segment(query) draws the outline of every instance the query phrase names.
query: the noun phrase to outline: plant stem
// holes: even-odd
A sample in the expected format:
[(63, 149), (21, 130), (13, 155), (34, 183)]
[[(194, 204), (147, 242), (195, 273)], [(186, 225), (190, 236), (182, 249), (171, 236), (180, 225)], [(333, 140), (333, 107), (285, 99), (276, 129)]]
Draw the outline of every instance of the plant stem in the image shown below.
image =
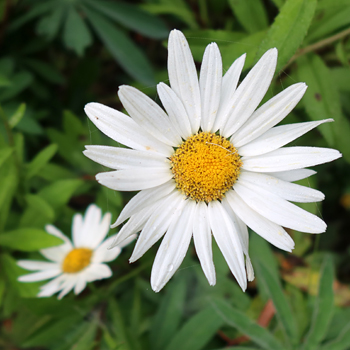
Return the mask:
[(293, 62), (298, 58), (303, 55), (307, 53), (315, 51), (329, 45), (338, 40), (348, 35), (350, 35), (350, 28), (347, 29), (337, 34), (310, 45), (304, 48), (299, 49), (295, 55), (293, 55), (289, 61), (282, 70), (283, 71), (284, 70)]

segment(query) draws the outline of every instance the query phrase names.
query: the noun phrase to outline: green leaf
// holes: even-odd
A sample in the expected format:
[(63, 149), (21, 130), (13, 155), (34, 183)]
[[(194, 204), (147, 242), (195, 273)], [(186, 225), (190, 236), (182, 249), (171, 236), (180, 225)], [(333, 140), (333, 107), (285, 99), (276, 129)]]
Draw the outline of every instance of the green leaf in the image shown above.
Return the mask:
[(1, 101), (5, 101), (10, 99), (16, 96), (24, 90), (29, 87), (33, 80), (33, 77), (31, 73), (24, 71), (23, 71), (13, 75), (11, 79), (12, 84), (8, 87), (2, 91), (0, 93), (0, 99)]
[(338, 9), (336, 13), (331, 13), (328, 15), (322, 16), (320, 21), (318, 21), (310, 28), (310, 32), (307, 37), (307, 42), (311, 42), (322, 39), (326, 36), (330, 35), (336, 31), (341, 29), (346, 26), (350, 25), (350, 6), (345, 7), (343, 6)]
[(5, 161), (9, 158), (13, 151), (14, 150), (10, 147), (4, 147), (0, 149), (0, 168), (4, 162), (5, 164)]
[(33, 227), (42, 228), (47, 224), (54, 221), (55, 213), (51, 206), (43, 199), (39, 195), (35, 195), (27, 194), (25, 198), (27, 206), (20, 220), (19, 227), (25, 228), (26, 227)]
[(63, 35), (63, 40), (67, 48), (73, 49), (79, 56), (83, 55), (84, 51), (92, 42), (92, 38), (89, 30), (83, 19), (81, 17), (79, 13), (72, 7), (69, 7), (68, 14), (66, 20), (64, 24)]
[(0, 75), (0, 87), (6, 87), (11, 85), (12, 84), (10, 80), (5, 76), (1, 74)]
[(212, 307), (210, 306), (190, 318), (176, 334), (167, 347), (164, 348), (167, 350), (198, 350), (202, 349), (205, 344), (215, 335), (224, 322), (222, 318), (219, 314), (214, 312)]
[(298, 70), (297, 72), (299, 80), (307, 82), (308, 89), (303, 98), (303, 102), (306, 108), (306, 111), (312, 120), (318, 120), (322, 119), (333, 118), (335, 122), (331, 124), (325, 124), (318, 127), (318, 128), (325, 138), (328, 144), (332, 147), (338, 148), (342, 152), (345, 159), (350, 163), (350, 150), (349, 146), (350, 124), (342, 113), (339, 94), (334, 83), (333, 83), (330, 71), (319, 56), (315, 55), (309, 55), (301, 57), (297, 60), (298, 64)]
[(339, 91), (350, 92), (350, 83), (349, 85), (350, 77), (350, 69), (347, 67), (337, 67), (330, 69), (330, 72), (331, 78), (334, 83)]
[(53, 183), (43, 188), (39, 193), (39, 194), (44, 200), (48, 202), (51, 207), (56, 210), (66, 204), (70, 199), (74, 193), (83, 182), (80, 180), (73, 179), (75, 180), (60, 180)]
[(33, 160), (29, 163), (27, 167), (26, 178), (29, 179), (37, 174), (42, 168), (44, 166), (49, 162), (52, 157), (56, 154), (58, 147), (56, 144), (51, 144), (38, 153)]
[(249, 318), (246, 314), (238, 310), (233, 308), (223, 300), (211, 300), (210, 303), (213, 307), (214, 311), (222, 318), (226, 325), (231, 326), (235, 328), (244, 334), (251, 338), (251, 340), (257, 344), (264, 349), (269, 350), (279, 350), (283, 349), (282, 344), (266, 329), (260, 326)]
[(33, 228), (24, 228), (0, 234), (0, 245), (16, 250), (31, 252), (32, 251), (37, 251), (41, 249), (55, 246), (60, 245), (64, 243), (60, 238), (53, 236), (42, 230)]
[(12, 292), (11, 289), (15, 290), (18, 295), (25, 298), (35, 297), (39, 291), (39, 283), (22, 283), (17, 280), (19, 276), (24, 275), (28, 273), (28, 271), (18, 266), (16, 261), (13, 257), (8, 254), (0, 254), (0, 262), (1, 268), (5, 275), (8, 283), (7, 285), (10, 286), (9, 291)]
[(11, 128), (14, 128), (22, 119), (25, 113), (26, 109), (26, 105), (25, 103), (21, 103), (17, 109), (12, 115), (9, 119), (9, 124)]
[(101, 0), (97, 1), (92, 0), (88, 1), (90, 6), (111, 19), (116, 21), (127, 28), (134, 30), (148, 37), (158, 39), (163, 39), (167, 37), (169, 33), (169, 30), (161, 19), (145, 11), (141, 8), (135, 5), (124, 2), (114, 2)]
[(261, 0), (229, 0), (229, 4), (235, 15), (242, 26), (248, 33), (252, 34), (259, 31), (266, 29), (268, 26), (268, 19), (266, 11), (265, 6)]
[(144, 54), (124, 33), (118, 29), (110, 22), (94, 11), (93, 11), (85, 7), (85, 12), (91, 24), (111, 54), (128, 74), (139, 81), (145, 83), (143, 84), (151, 85), (155, 84), (153, 70), (148, 60)]
[(168, 290), (159, 307), (154, 317), (150, 330), (150, 342), (155, 350), (160, 350), (164, 349), (171, 339), (176, 333), (176, 331), (180, 324), (184, 309), (184, 305), (186, 293), (186, 280), (182, 278), (177, 280), (173, 285), (173, 288)]
[(350, 347), (350, 323), (349, 323), (344, 327), (343, 327), (336, 338), (326, 343), (322, 346), (321, 345), (320, 350), (348, 350)]
[(286, 343), (296, 345), (297, 337), (297, 332), (295, 320), (290, 307), (279, 282), (270, 272), (268, 268), (259, 260), (257, 264), (256, 263), (254, 267), (257, 275), (260, 281), (265, 284), (265, 287), (268, 291), (269, 295), (273, 302), (276, 311), (276, 315), (279, 322), (285, 334), (286, 338)]
[(334, 276), (333, 265), (330, 255), (325, 257), (322, 268), (318, 294), (315, 301), (311, 325), (310, 329), (300, 350), (312, 350), (317, 348), (326, 335), (333, 313), (334, 307), (334, 299), (333, 284)]
[(292, 56), (300, 46), (306, 34), (314, 15), (316, 4), (316, 0), (287, 0), (269, 30), (264, 40), (262, 41), (256, 56), (256, 60), (260, 58), (268, 49), (275, 47), (278, 49), (278, 60), (276, 72), (279, 72), (287, 63)]
[(54, 8), (55, 9), (46, 15), (40, 18), (40, 20), (38, 21), (36, 29), (38, 34), (41, 35), (45, 36), (48, 40), (51, 40), (55, 38), (62, 24), (66, 10), (66, 7), (64, 3), (60, 4), (59, 2)]
[(56, 84), (63, 84), (64, 82), (64, 78), (61, 73), (52, 66), (41, 60), (35, 59), (27, 59), (23, 62), (34, 71), (42, 78), (51, 83)]

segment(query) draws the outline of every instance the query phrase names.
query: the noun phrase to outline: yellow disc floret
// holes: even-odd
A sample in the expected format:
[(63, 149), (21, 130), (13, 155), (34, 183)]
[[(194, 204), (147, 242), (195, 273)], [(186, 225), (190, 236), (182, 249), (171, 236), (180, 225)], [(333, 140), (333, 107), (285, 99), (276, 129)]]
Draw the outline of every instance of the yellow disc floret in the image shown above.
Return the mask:
[(182, 191), (185, 195), (196, 201), (203, 201), (208, 202), (222, 199), (226, 191), (230, 189), (236, 181), (239, 174), (242, 163), (237, 151), (231, 143), (223, 137), (212, 133), (202, 132), (191, 137), (184, 141), (171, 157), (172, 170), (177, 188)]
[(76, 248), (69, 252), (66, 256), (63, 262), (62, 267), (63, 272), (68, 273), (76, 273), (82, 270), (90, 264), (90, 262), (92, 255), (93, 251), (91, 249), (85, 248)]

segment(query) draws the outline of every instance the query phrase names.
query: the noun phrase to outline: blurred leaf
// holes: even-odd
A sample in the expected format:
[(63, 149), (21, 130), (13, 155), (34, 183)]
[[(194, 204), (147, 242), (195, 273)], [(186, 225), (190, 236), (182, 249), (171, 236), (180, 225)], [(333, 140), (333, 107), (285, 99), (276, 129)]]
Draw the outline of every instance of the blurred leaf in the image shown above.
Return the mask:
[(248, 33), (252, 34), (267, 28), (268, 26), (268, 19), (266, 11), (265, 6), (261, 0), (229, 0), (229, 4), (235, 15), (242, 26)]
[(338, 148), (342, 152), (345, 159), (350, 163), (350, 149), (349, 145), (350, 125), (349, 121), (343, 116), (341, 108), (339, 94), (332, 80), (331, 75), (329, 70), (320, 57), (316, 55), (309, 55), (298, 58), (298, 76), (300, 81), (305, 81), (308, 86), (308, 90), (304, 96), (303, 100), (308, 114), (312, 120), (318, 120), (323, 119), (332, 118), (336, 121), (331, 124), (325, 124), (318, 127), (321, 132), (330, 146)]
[(56, 154), (58, 148), (56, 144), (51, 144), (45, 148), (37, 154), (33, 160), (27, 165), (26, 178), (29, 179), (34, 176), (41, 170), (43, 166), (49, 162), (52, 157)]
[(17, 171), (13, 157), (8, 157), (6, 161), (3, 162), (3, 166), (1, 166), (0, 171), (0, 182), (1, 186), (0, 195), (0, 233), (4, 227), (7, 221), (10, 208), (18, 183), (18, 175)]
[(6, 282), (3, 277), (4, 276), (0, 275), (0, 306), (2, 306), (3, 300), (4, 295), (6, 286)]
[(8, 286), (11, 286), (16, 292), (20, 296), (26, 298), (31, 297), (35, 297), (39, 290), (39, 283), (24, 283), (17, 281), (18, 277), (29, 272), (28, 271), (18, 266), (16, 260), (8, 254), (0, 254), (0, 263), (2, 271), (4, 271), (5, 274), (9, 283)]
[(76, 177), (75, 174), (68, 169), (62, 166), (56, 165), (58, 164), (49, 163), (45, 165), (44, 165), (42, 169), (38, 175), (41, 178), (51, 182), (54, 181), (68, 179), (72, 179)]
[(318, 2), (317, 9), (319, 10), (324, 9), (337, 7), (339, 6), (350, 5), (350, 1), (348, 0), (319, 0)]
[(162, 349), (169, 350), (198, 350), (202, 349), (205, 344), (215, 335), (224, 322), (222, 318), (219, 314), (214, 312), (212, 306), (206, 308), (190, 318), (175, 335), (168, 346), (167, 346)]
[(54, 221), (55, 215), (54, 211), (47, 202), (40, 197), (41, 196), (28, 194), (25, 197), (27, 206), (21, 218), (19, 223), (19, 227), (25, 228), (26, 227), (33, 227), (42, 228), (47, 224)]
[(240, 56), (245, 53), (247, 54), (245, 62), (244, 69), (245, 70), (249, 68), (253, 65), (256, 54), (258, 50), (259, 45), (261, 41), (266, 35), (266, 30), (261, 32), (255, 33), (235, 42), (232, 43), (221, 48), (221, 52), (223, 63), (223, 69), (228, 70), (232, 63)]
[(270, 272), (267, 268), (264, 263), (263, 264), (260, 259), (254, 267), (256, 270), (260, 280), (264, 283), (269, 295), (273, 302), (276, 311), (276, 315), (283, 330), (285, 334), (286, 338), (286, 343), (289, 344), (296, 345), (297, 338), (296, 325), (295, 320), (290, 307), (279, 282)]
[(5, 76), (1, 74), (0, 75), (0, 87), (6, 87), (11, 85), (11, 81)]
[(28, 134), (37, 135), (43, 134), (44, 130), (43, 129), (37, 120), (34, 119), (34, 115), (27, 110), (26, 111), (23, 117), (19, 122), (16, 127), (16, 129), (24, 132)]
[(41, 17), (37, 24), (37, 34), (45, 36), (49, 41), (55, 38), (60, 28), (63, 21), (66, 10), (66, 5), (63, 3), (57, 3), (52, 11), (44, 16)]
[(326, 256), (323, 263), (319, 288), (318, 295), (315, 301), (313, 313), (311, 327), (300, 350), (312, 350), (317, 348), (325, 336), (334, 310), (334, 301), (333, 286), (334, 274), (332, 261), (330, 256)]
[(64, 78), (61, 73), (52, 66), (43, 61), (35, 59), (27, 59), (23, 62), (34, 71), (42, 78), (45, 80), (54, 84), (63, 84), (64, 82)]
[(150, 342), (154, 350), (163, 350), (169, 342), (172, 337), (176, 334), (177, 329), (179, 326), (183, 315), (186, 292), (186, 279), (180, 278), (173, 284), (173, 288), (168, 290), (167, 293), (161, 302), (155, 315), (150, 330)]
[(70, 138), (75, 139), (80, 136), (84, 133), (84, 128), (82, 123), (80, 119), (74, 114), (70, 111), (66, 109), (63, 113), (63, 127), (65, 132)]
[(33, 228), (23, 228), (19, 229), (0, 234), (0, 245), (16, 250), (25, 251), (29, 252), (32, 251), (37, 251), (41, 249), (56, 246), (65, 243), (59, 238), (49, 234), (42, 230)]
[(94, 11), (93, 11), (85, 7), (85, 12), (89, 20), (97, 33), (111, 54), (128, 74), (134, 78), (148, 85), (154, 85), (154, 74), (151, 66), (143, 51), (138, 48), (123, 32), (118, 29), (110, 22)]
[(7, 159), (8, 159), (11, 154), (12, 154), (13, 150), (11, 147), (4, 147), (0, 149), (0, 169), (2, 165)]
[(327, 342), (318, 349), (323, 350), (348, 350), (350, 347), (350, 323), (347, 323), (340, 331), (338, 336), (334, 339), (331, 341)]
[(13, 74), (14, 66), (14, 61), (12, 57), (4, 57), (0, 59), (0, 71), (3, 76), (7, 78), (8, 78)]
[(169, 31), (164, 22), (159, 18), (145, 11), (141, 8), (132, 4), (124, 2), (114, 2), (101, 0), (97, 1), (92, 0), (88, 0), (89, 6), (90, 6), (106, 16), (118, 22), (125, 27), (138, 32), (148, 37), (158, 39), (163, 39), (167, 37), (169, 33)]
[(15, 31), (22, 27), (25, 24), (33, 19), (37, 17), (39, 17), (46, 12), (53, 8), (57, 5), (57, 1), (55, 0), (46, 0), (45, 2), (37, 3), (28, 11), (25, 12), (25, 14), (14, 20), (9, 23), (9, 27), (7, 28), (9, 32)]
[(166, 14), (175, 16), (183, 22), (187, 24), (190, 29), (198, 29), (199, 27), (194, 16), (194, 14), (189, 8), (187, 3), (183, 0), (163, 0), (162, 3), (150, 3), (142, 5), (143, 8), (150, 12), (154, 14)]
[(73, 8), (75, 7), (70, 7), (64, 25), (63, 36), (63, 40), (66, 46), (67, 47), (73, 49), (79, 56), (83, 55), (86, 48), (92, 43), (92, 39), (90, 31), (78, 12)]
[(12, 128), (14, 128), (22, 119), (25, 113), (26, 109), (26, 105), (25, 103), (21, 103), (17, 109), (12, 115), (9, 119), (9, 126)]
[(279, 72), (285, 65), (300, 46), (306, 34), (312, 20), (315, 10), (316, 4), (316, 0), (287, 0), (275, 19), (266, 36), (262, 41), (256, 56), (256, 60), (260, 58), (268, 49), (275, 47), (278, 49), (278, 60), (276, 72)]
[(5, 101), (14, 97), (20, 93), (24, 90), (32, 83), (33, 79), (33, 78), (32, 74), (26, 71), (21, 71), (21, 72), (14, 74), (11, 79), (11, 86), (7, 87), (7, 88), (0, 91), (0, 99), (1, 101)]
[(347, 53), (345, 48), (344, 45), (343, 41), (339, 41), (336, 45), (335, 48), (335, 52), (337, 57), (342, 64), (342, 65), (347, 66), (349, 67), (350, 65), (349, 61), (347, 57)]
[(54, 210), (56, 210), (67, 203), (70, 199), (74, 193), (83, 182), (80, 180), (72, 179), (74, 180), (60, 180), (53, 183), (47, 186), (40, 190), (39, 195), (45, 200), (49, 203)]
[(210, 303), (213, 307), (214, 311), (221, 317), (225, 324), (233, 327), (249, 337), (254, 342), (264, 349), (269, 350), (279, 350), (283, 349), (282, 344), (276, 339), (273, 336), (270, 332), (256, 323), (245, 315), (245, 313), (233, 308), (223, 300), (211, 300)]
[(350, 83), (349, 85), (350, 77), (350, 68), (344, 67), (337, 67), (330, 69), (330, 73), (332, 81), (335, 85), (339, 91), (350, 92)]
[(327, 15), (322, 16), (320, 20), (316, 22), (310, 27), (310, 31), (307, 37), (307, 41), (311, 42), (322, 39), (323, 37), (328, 36), (350, 24), (350, 6), (343, 6), (338, 8), (336, 13), (324, 13)]

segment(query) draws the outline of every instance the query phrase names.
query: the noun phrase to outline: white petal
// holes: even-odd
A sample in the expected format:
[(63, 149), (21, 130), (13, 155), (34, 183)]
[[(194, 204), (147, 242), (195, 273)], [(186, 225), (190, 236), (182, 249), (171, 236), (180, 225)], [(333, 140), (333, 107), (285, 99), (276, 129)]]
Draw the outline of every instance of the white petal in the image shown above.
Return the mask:
[(309, 177), (317, 173), (316, 171), (309, 169), (295, 169), (297, 170), (293, 170), (278, 172), (265, 173), (266, 175), (270, 175), (285, 181), (287, 181), (291, 182), (301, 180)]
[(112, 248), (116, 246), (121, 244), (130, 237), (137, 232), (141, 230), (145, 223), (153, 213), (158, 204), (158, 202), (154, 203), (156, 204), (150, 205), (150, 206), (143, 209), (139, 212), (130, 217), (129, 221), (125, 224), (116, 236), (115, 240), (109, 248), (111, 249)]
[(98, 103), (90, 103), (85, 106), (85, 112), (92, 122), (106, 135), (116, 141), (124, 145), (134, 149), (159, 153), (166, 156), (170, 156), (173, 152), (173, 148), (158, 140), (149, 134), (131, 118), (120, 112), (111, 108)]
[(57, 237), (62, 239), (65, 243), (71, 243), (71, 242), (67, 236), (66, 236), (59, 230), (54, 226), (52, 225), (46, 225), (45, 228), (46, 232)]
[(52, 262), (41, 261), (25, 260), (19, 260), (18, 262), (17, 260), (17, 265), (27, 270), (35, 271), (42, 270), (51, 270), (59, 268), (60, 266), (59, 264)]
[(213, 261), (212, 246), (212, 240), (210, 226), (208, 219), (208, 212), (207, 205), (203, 202), (199, 202), (196, 207), (196, 210), (194, 214), (193, 227), (193, 236), (195, 248), (202, 268), (205, 275), (210, 285), (216, 285), (216, 278), (215, 269)]
[(237, 89), (231, 100), (225, 116), (226, 121), (221, 129), (221, 134), (225, 137), (229, 137), (242, 126), (255, 110), (261, 101), (268, 89), (275, 71), (277, 60), (277, 49), (274, 48), (267, 51), (258, 62), (251, 70)]
[(279, 248), (290, 252), (294, 247), (294, 242), (284, 229), (280, 226), (263, 217), (248, 206), (235, 191), (228, 191), (226, 194), (226, 198), (229, 204), (233, 210), (240, 218), (245, 224), (262, 237), (268, 241), (272, 244)]
[(140, 234), (131, 257), (129, 261), (133, 262), (140, 258), (147, 250), (161, 238), (169, 227), (172, 222), (177, 221), (180, 214), (185, 204), (185, 199), (184, 201), (182, 194), (178, 191), (176, 191), (171, 194), (159, 202), (159, 204), (151, 216), (146, 223)]
[(90, 229), (85, 231), (90, 233), (91, 234), (86, 233), (82, 238), (83, 240), (80, 245), (81, 247), (85, 247), (93, 249), (93, 250), (100, 245), (100, 243), (104, 240), (107, 235), (109, 231), (111, 220), (111, 213), (106, 213), (94, 232)]
[(133, 168), (131, 169), (126, 169), (108, 172), (100, 173), (96, 175), (97, 181), (103, 185), (114, 190), (121, 191), (135, 191), (147, 189), (162, 185), (163, 184), (172, 179), (173, 175), (170, 169), (158, 168)]
[(169, 168), (170, 164), (169, 160), (165, 157), (161, 155), (154, 152), (141, 151), (123, 148), (106, 146), (85, 146), (87, 150), (83, 151), (85, 156), (102, 165), (116, 170), (122, 169), (146, 167), (161, 168)]
[(195, 201), (187, 200), (180, 216), (178, 220), (173, 220), (159, 248), (152, 268), (151, 277), (151, 284), (152, 288), (155, 292), (159, 292), (173, 275), (181, 264), (185, 256), (189, 246), (192, 235), (194, 215), (193, 214), (196, 206)]
[(275, 127), (269, 130), (253, 141), (237, 149), (239, 154), (242, 156), (254, 156), (264, 154), (270, 152), (279, 148), (289, 143), (309, 131), (321, 124), (327, 122), (333, 121), (333, 119), (328, 119), (315, 122), (298, 123), (294, 124), (284, 125)]
[(40, 297), (46, 297), (51, 296), (60, 290), (61, 290), (61, 286), (62, 284), (65, 280), (65, 276), (64, 274), (55, 278), (49, 282), (44, 285), (40, 287), (40, 291), (37, 296)]
[(55, 277), (62, 273), (61, 269), (60, 267), (56, 267), (56, 268), (48, 270), (45, 270), (38, 272), (25, 275), (19, 277), (18, 280), (22, 282), (33, 282), (45, 280), (50, 278)]
[(239, 178), (239, 182), (243, 181), (246, 182), (250, 182), (280, 197), (289, 201), (306, 203), (322, 201), (325, 197), (323, 193), (317, 190), (307, 187), (285, 181), (264, 173), (257, 173), (242, 171)]
[(297, 104), (304, 94), (307, 88), (306, 83), (298, 83), (291, 86), (272, 98), (254, 112), (244, 125), (232, 136), (231, 141), (236, 147), (240, 147), (255, 139), (285, 118)]
[(84, 222), (83, 217), (82, 215), (78, 213), (73, 216), (72, 227), (72, 239), (74, 243), (75, 246), (77, 241), (78, 242), (79, 242), (80, 236), (84, 229)]
[(245, 203), (258, 213), (269, 220), (279, 225), (303, 232), (314, 233), (320, 233), (325, 232), (327, 226), (321, 219), (314, 215), (287, 201), (253, 183), (242, 180), (234, 184), (234, 191), (243, 199)]
[(200, 125), (201, 107), (201, 103), (197, 72), (191, 52), (185, 36), (179, 30), (172, 30), (169, 37), (168, 46), (168, 69), (169, 79), (171, 87), (182, 101), (190, 121), (192, 134), (197, 133)]
[(341, 157), (342, 156), (340, 152), (334, 149), (313, 147), (285, 147), (268, 153), (266, 154), (254, 157), (242, 157), (241, 159), (243, 163), (242, 169), (258, 172), (274, 172), (292, 170), (312, 166), (329, 162)]
[(211, 228), (214, 237), (230, 269), (243, 291), (247, 288), (247, 282), (244, 261), (243, 250), (239, 234), (227, 213), (220, 202), (216, 201), (211, 201), (208, 206), (208, 215)]
[(112, 275), (112, 271), (108, 265), (99, 263), (94, 263), (90, 265), (82, 272), (84, 274), (84, 278), (85, 278), (87, 282), (91, 282), (95, 280), (98, 280), (111, 277)]
[(226, 121), (231, 107), (231, 100), (232, 100), (237, 87), (238, 81), (244, 65), (246, 54), (244, 54), (235, 60), (229, 69), (225, 74), (222, 80), (221, 96), (219, 109), (211, 132), (215, 132), (221, 128)]
[(85, 289), (86, 285), (86, 281), (84, 277), (85, 276), (79, 275), (78, 274), (77, 279), (74, 289), (74, 294), (77, 295), (79, 294)]
[(56, 262), (61, 263), (67, 254), (67, 253), (73, 249), (71, 243), (66, 243), (63, 245), (61, 245), (57, 247), (47, 248), (40, 250), (40, 253), (47, 259)]
[(150, 189), (143, 190), (133, 197), (123, 209), (113, 227), (117, 226), (136, 213), (148, 206), (154, 203), (160, 199), (166, 196), (175, 190), (175, 184), (171, 181), (169, 181), (164, 184)]
[(182, 102), (175, 92), (167, 85), (163, 83), (159, 83), (157, 86), (158, 95), (168, 115), (171, 122), (183, 139), (186, 139), (192, 135), (190, 121), (185, 108)]
[(124, 86), (119, 87), (118, 95), (124, 107), (132, 118), (141, 128), (145, 130), (154, 137), (164, 143), (171, 146), (178, 146), (181, 141), (181, 137), (173, 127), (168, 117), (161, 107), (146, 95), (137, 89), (130, 86)]
[[(113, 243), (116, 239), (116, 235), (113, 235), (107, 239), (94, 251), (92, 259), (91, 258), (92, 263), (99, 263), (113, 261), (120, 254), (121, 250), (121, 248), (117, 246), (110, 248)], [(136, 238), (136, 235), (133, 236)]]
[(60, 300), (73, 289), (77, 280), (77, 278), (75, 274), (71, 275), (65, 274), (65, 281), (61, 284), (62, 291), (59, 293), (58, 298)]
[(205, 50), (201, 67), (199, 82), (201, 98), (201, 129), (205, 132), (210, 132), (213, 126), (217, 112), (219, 107), (220, 99), (222, 76), (222, 62), (219, 49), (216, 43), (211, 43)]

